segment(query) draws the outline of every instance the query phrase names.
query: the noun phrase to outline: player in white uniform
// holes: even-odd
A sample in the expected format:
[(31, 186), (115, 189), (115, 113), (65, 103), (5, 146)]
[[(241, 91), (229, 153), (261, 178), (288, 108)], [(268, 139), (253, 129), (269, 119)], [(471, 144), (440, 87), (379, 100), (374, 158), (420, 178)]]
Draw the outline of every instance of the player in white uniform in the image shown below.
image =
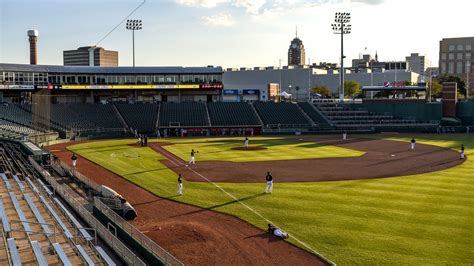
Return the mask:
[(412, 151), (413, 150), (415, 149), (416, 141), (413, 137), (410, 143), (410, 147)]
[(347, 133), (348, 132), (344, 131), (342, 137), (343, 140), (346, 140), (347, 138)]
[(177, 194), (179, 195), (183, 195), (183, 189), (182, 176), (183, 175), (179, 174), (178, 179), (178, 189)]
[(73, 168), (76, 168), (77, 162), (78, 157), (73, 153), (72, 157), (71, 157)]
[(193, 148), (190, 154), (190, 157), (189, 164), (195, 164), (195, 152)]
[(465, 149), (463, 143), (461, 146), (460, 157), (460, 159), (464, 159), (465, 157)]
[(244, 147), (247, 148), (248, 148), (249, 144), (249, 140), (247, 136), (244, 141)]

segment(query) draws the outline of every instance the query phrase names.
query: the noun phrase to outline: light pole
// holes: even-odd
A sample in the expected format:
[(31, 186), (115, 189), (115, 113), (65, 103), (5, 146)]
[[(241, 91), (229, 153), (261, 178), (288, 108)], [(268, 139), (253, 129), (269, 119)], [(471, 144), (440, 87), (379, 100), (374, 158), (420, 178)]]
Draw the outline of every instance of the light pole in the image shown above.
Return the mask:
[(132, 36), (133, 54), (133, 67), (135, 67), (135, 51), (134, 36), (134, 32), (137, 30), (141, 30), (142, 28), (142, 20), (127, 20), (126, 27), (127, 30), (131, 30), (132, 32)]
[(345, 59), (344, 52), (344, 34), (350, 34), (351, 32), (351, 25), (349, 24), (351, 17), (350, 13), (342, 12), (336, 12), (335, 15), (335, 23), (331, 25), (334, 32), (334, 34), (340, 34), (341, 38), (341, 65), (340, 82), (340, 86), (339, 91), (340, 95), (339, 97), (341, 102), (345, 101), (344, 100), (344, 57)]

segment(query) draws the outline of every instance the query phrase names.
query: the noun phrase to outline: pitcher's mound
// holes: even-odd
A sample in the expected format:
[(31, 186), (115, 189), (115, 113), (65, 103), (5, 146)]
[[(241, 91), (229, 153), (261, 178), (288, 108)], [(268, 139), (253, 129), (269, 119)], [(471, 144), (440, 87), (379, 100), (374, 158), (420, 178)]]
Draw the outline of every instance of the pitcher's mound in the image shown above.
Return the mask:
[(257, 146), (250, 146), (248, 147), (235, 147), (230, 149), (233, 150), (248, 151), (265, 150), (268, 148)]

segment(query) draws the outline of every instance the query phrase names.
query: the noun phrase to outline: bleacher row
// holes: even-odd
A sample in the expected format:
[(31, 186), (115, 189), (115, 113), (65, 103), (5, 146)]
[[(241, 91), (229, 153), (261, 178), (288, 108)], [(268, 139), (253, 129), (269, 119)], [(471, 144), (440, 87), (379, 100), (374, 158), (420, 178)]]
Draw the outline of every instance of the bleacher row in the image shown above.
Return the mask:
[(93, 244), (94, 238), (89, 231), (83, 229), (83, 227), (64, 205), (45, 184), (32, 173), (28, 169), (25, 165), (25, 160), (17, 156), (20, 152), (14, 144), (2, 143), (0, 147), (0, 218), (1, 222), (0, 233), (0, 265), (103, 265), (107, 264), (114, 265), (114, 263), (101, 247)]
[[(181, 103), (165, 102), (160, 104), (137, 103), (133, 104), (120, 103), (110, 104), (85, 104), (81, 103), (67, 104), (51, 104), (49, 114), (47, 118), (42, 117), (41, 111), (36, 111), (36, 117), (41, 117), (50, 121), (50, 128), (59, 132), (116, 131), (124, 132), (132, 129), (142, 133), (155, 133), (157, 128), (214, 127), (263, 127), (263, 129), (272, 127), (293, 128), (291, 127), (329, 129), (341, 129), (350, 130), (355, 128), (366, 127), (417, 125), (421, 123), (413, 119), (401, 119), (386, 115), (372, 114), (366, 111), (356, 111), (347, 109), (335, 103), (325, 103), (313, 104), (305, 102), (296, 104), (292, 103), (275, 103), (271, 102), (239, 103), (215, 102), (210, 103), (198, 102), (185, 102)], [(0, 136), (9, 135), (16, 139), (33, 134), (32, 127), (32, 109), (30, 105), (7, 104), (9, 105), (0, 105)]]
[(365, 110), (351, 110), (336, 102), (320, 102), (315, 105), (320, 112), (335, 128), (343, 130), (350, 130), (374, 128), (382, 129), (385, 128), (397, 128), (401, 129), (406, 128), (436, 128), (440, 123), (432, 122), (420, 122), (413, 118), (396, 118), (390, 115), (382, 115), (370, 113)]

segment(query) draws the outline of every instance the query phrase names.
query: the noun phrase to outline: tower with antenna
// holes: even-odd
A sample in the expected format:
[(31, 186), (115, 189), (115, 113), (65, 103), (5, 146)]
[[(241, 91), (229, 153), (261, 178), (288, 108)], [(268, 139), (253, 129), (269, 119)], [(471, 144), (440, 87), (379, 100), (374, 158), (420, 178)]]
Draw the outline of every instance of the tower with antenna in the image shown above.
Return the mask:
[(288, 65), (291, 66), (305, 65), (305, 49), (302, 41), (298, 36), (298, 29), (296, 26), (295, 34), (295, 38), (291, 41), (290, 46), (288, 52)]
[(34, 30), (29, 30), (27, 31), (27, 35), (29, 39), (30, 49), (30, 64), (32, 65), (36, 65), (37, 63), (38, 56), (37, 53), (37, 43), (39, 34), (37, 30), (33, 29)]

